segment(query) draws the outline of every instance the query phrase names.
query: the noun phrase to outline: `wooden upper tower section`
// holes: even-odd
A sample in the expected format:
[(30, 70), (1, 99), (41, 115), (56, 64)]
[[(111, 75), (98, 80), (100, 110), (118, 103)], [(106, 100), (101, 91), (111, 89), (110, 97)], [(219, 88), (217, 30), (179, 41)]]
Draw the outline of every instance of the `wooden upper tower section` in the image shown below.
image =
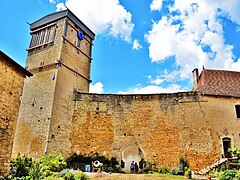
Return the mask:
[(58, 68), (60, 67), (66, 69), (69, 73), (73, 73), (75, 76), (79, 77), (76, 81), (75, 88), (83, 92), (88, 92), (89, 88), (90, 78), (90, 66), (92, 58), (92, 41), (94, 40), (95, 34), (81, 21), (68, 9), (62, 11), (56, 12), (45, 16), (34, 22), (30, 24), (30, 28), (32, 37), (28, 50), (28, 56), (26, 64), (27, 69), (34, 74), (54, 68)]

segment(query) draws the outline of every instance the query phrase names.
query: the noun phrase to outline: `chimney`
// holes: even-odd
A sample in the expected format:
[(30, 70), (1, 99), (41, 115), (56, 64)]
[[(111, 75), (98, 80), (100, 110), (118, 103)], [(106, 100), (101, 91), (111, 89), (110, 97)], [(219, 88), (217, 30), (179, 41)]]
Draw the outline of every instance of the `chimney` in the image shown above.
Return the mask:
[(195, 91), (197, 89), (199, 78), (198, 68), (196, 68), (192, 71), (193, 79), (193, 91)]

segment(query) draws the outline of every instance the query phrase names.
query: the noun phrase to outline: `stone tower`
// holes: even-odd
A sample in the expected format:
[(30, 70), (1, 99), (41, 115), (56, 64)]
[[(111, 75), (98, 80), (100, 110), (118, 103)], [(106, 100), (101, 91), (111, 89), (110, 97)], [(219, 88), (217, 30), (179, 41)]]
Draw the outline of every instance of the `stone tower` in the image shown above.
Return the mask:
[(13, 147), (12, 156), (15, 156), (19, 153), (24, 153), (36, 157), (50, 152), (54, 150), (59, 150), (65, 155), (69, 154), (70, 145), (69, 141), (72, 116), (74, 103), (73, 96), (74, 91), (89, 92), (90, 74), (92, 44), (95, 34), (84, 24), (69, 10), (66, 10), (50, 14), (32, 23), (30, 26), (32, 38), (28, 49), (28, 55), (26, 63), (26, 67), (34, 76), (25, 80), (18, 119)]

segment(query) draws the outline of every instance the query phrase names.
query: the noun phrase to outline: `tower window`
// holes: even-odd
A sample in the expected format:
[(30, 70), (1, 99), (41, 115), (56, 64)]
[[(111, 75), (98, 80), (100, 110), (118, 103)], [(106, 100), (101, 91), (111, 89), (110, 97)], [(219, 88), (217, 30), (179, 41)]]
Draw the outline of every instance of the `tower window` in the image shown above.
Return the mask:
[(82, 40), (78, 39), (78, 42), (77, 47), (80, 48), (80, 41)]
[(49, 25), (44, 28), (41, 28), (36, 30), (31, 33), (32, 35), (32, 37), (29, 49), (30, 49), (44, 45), (48, 44), (53, 42), (55, 38), (56, 28), (56, 24), (51, 24), (53, 25)]
[(240, 105), (235, 105), (236, 114), (237, 118), (240, 118)]
[[(67, 35), (68, 24), (69, 23), (65, 22), (64, 33), (64, 37), (68, 36)], [(65, 39), (63, 37), (63, 43), (65, 43)]]

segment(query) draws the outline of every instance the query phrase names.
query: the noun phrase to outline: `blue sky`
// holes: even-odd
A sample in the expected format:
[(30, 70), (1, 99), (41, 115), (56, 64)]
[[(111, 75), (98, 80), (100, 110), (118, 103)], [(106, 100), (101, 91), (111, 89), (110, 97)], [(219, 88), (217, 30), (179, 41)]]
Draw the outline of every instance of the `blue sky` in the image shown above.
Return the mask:
[(29, 26), (26, 22), (30, 23), (48, 14), (62, 9), (66, 6), (74, 13), (88, 26), (96, 33), (93, 50), (93, 58), (91, 70), (91, 78), (93, 82), (91, 85), (91, 92), (102, 93), (164, 93), (191, 90), (192, 86), (192, 80), (191, 71), (195, 68), (199, 68), (200, 72), (203, 66), (209, 69), (219, 69), (240, 71), (240, 0), (137, 0), (26, 0), (22, 1), (16, 0), (0, 0), (1, 4), (0, 9), (1, 15), (0, 42), (0, 49), (19, 63), (24, 66), (27, 55), (27, 49), (30, 41)]

